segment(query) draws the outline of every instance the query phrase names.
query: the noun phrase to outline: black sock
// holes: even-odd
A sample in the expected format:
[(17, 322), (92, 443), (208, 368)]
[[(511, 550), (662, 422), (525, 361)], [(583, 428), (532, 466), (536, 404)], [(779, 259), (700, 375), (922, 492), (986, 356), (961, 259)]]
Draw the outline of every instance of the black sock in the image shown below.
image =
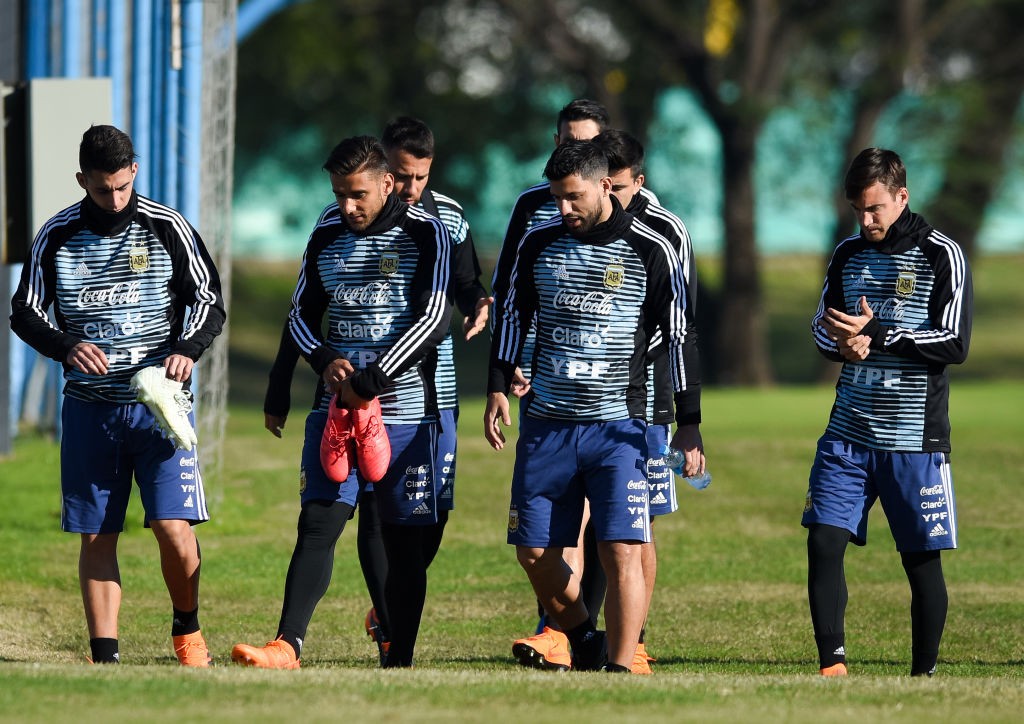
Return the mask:
[(297, 525), (297, 539), (286, 577), (284, 598), (278, 634), (294, 647), (297, 657), (301, 652), (301, 644), (316, 606), (328, 588), (333, 568), (335, 545), (353, 509), (349, 504), (324, 501), (310, 501), (302, 506)]
[(646, 626), (644, 626), (641, 630), (639, 637), (638, 643), (642, 645), (645, 641), (645, 638)]
[(912, 659), (911, 676), (932, 675), (935, 669), (948, 608), (948, 596), (943, 575), (939, 550), (900, 554), (911, 587)]
[(197, 632), (200, 628), (198, 617), (198, 607), (191, 611), (182, 611), (176, 608), (172, 608), (173, 612), (172, 627), (171, 636), (180, 636)]
[(301, 658), (301, 650), (302, 642), (301, 638), (290, 632), (285, 632), (280, 634), (279, 638), (290, 645), (293, 649), (297, 659)]
[(808, 594), (815, 641), (817, 646), (820, 668), (826, 668), (840, 662), (845, 663), (844, 621), (848, 595), (843, 565), (843, 558), (850, 539), (849, 531), (833, 526), (817, 524), (810, 526), (807, 539), (808, 561)]
[(90, 638), (91, 656), (93, 663), (119, 663), (119, 650), (118, 639), (112, 638)]
[(575, 670), (600, 670), (607, 662), (607, 644), (605, 632), (596, 630), (591, 620), (587, 618), (583, 622), (566, 633), (572, 648), (572, 665)]

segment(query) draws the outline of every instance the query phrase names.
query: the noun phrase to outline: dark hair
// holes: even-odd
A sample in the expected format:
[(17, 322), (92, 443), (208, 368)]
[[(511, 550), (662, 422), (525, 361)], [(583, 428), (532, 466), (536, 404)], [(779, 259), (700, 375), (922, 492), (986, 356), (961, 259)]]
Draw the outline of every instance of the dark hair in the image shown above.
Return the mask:
[(893, 151), (872, 146), (861, 151), (852, 162), (847, 172), (844, 183), (846, 198), (853, 199), (860, 195), (863, 191), (877, 182), (883, 183), (893, 194), (906, 186), (906, 169), (900, 156)]
[(607, 158), (610, 173), (616, 173), (628, 168), (634, 180), (642, 173), (645, 155), (643, 145), (634, 137), (625, 131), (614, 129), (607, 129), (591, 140), (603, 151)]
[(131, 166), (137, 156), (131, 139), (127, 134), (113, 126), (107, 125), (93, 125), (83, 135), (79, 151), (79, 161), (80, 169), (84, 174), (95, 170), (111, 174)]
[(579, 175), (585, 179), (597, 180), (608, 175), (608, 161), (604, 153), (597, 145), (590, 141), (570, 140), (558, 146), (551, 155), (544, 169), (544, 176), (550, 181), (558, 181), (573, 175)]
[(381, 139), (381, 144), (387, 153), (393, 150), (402, 150), (420, 159), (433, 158), (434, 154), (434, 139), (432, 131), (424, 122), (416, 118), (408, 116), (401, 116), (390, 121), (384, 128)]
[(556, 133), (561, 133), (562, 124), (570, 122), (590, 120), (596, 123), (600, 131), (604, 131), (608, 126), (610, 121), (608, 111), (601, 103), (588, 99), (576, 99), (564, 106), (558, 114), (556, 124)]
[(364, 135), (344, 139), (333, 148), (322, 168), (330, 173), (346, 176), (367, 170), (378, 171), (382, 174), (389, 171), (383, 147), (375, 137)]

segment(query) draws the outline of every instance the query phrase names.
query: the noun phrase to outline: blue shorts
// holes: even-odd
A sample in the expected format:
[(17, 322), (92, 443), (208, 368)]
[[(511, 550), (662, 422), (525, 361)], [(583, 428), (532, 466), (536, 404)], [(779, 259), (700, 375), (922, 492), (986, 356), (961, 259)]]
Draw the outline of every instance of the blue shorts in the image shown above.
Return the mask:
[(678, 508), (674, 475), (667, 466), (661, 452), (668, 443), (669, 437), (670, 425), (660, 424), (648, 424), (646, 435), (649, 455), (647, 463), (648, 492), (650, 513), (651, 517), (665, 515), (675, 512)]
[[(418, 424), (385, 425), (391, 449), (391, 459), (388, 471), (382, 479), (372, 485), (382, 522), (407, 525), (430, 525), (438, 522), (439, 478), (434, 475), (434, 462), (437, 458), (438, 422), (431, 421)], [(323, 471), (319, 458), (320, 443), (327, 417), (327, 412), (312, 411), (307, 418), (305, 439), (302, 454), (300, 490), (302, 504), (312, 500), (326, 500), (356, 505), (360, 492), (368, 485), (354, 466), (346, 480), (339, 484), (329, 479)]]
[(210, 519), (195, 448), (188, 452), (178, 449), (160, 433), (148, 408), (140, 403), (124, 404), (81, 400), (65, 396), (62, 412), (61, 468), (62, 508), (61, 517), (63, 530), (76, 533), (117, 533), (123, 530), (133, 477), (138, 485), (147, 524), (151, 520), (183, 520), (199, 523)]
[(537, 419), (524, 414), (522, 418), (512, 483), (507, 540), (509, 544), (538, 548), (575, 547), (579, 537), (585, 498), (590, 500), (591, 520), (598, 541), (634, 541), (647, 542), (651, 540), (645, 469), (647, 456), (646, 422), (636, 419), (583, 423)]
[(845, 441), (831, 434), (825, 434), (819, 441), (810, 476), (809, 487), (802, 521), (802, 525), (825, 524), (849, 530), (854, 544), (866, 545), (868, 514), (876, 499), (880, 500), (899, 552), (953, 549), (957, 547), (956, 507), (948, 454), (918, 452), (906, 453), (881, 451)]
[(459, 411), (457, 407), (453, 409), (440, 409), (440, 429), (435, 469), (439, 471), (440, 483), (439, 510), (454, 510), (454, 490), (456, 470), (457, 430)]

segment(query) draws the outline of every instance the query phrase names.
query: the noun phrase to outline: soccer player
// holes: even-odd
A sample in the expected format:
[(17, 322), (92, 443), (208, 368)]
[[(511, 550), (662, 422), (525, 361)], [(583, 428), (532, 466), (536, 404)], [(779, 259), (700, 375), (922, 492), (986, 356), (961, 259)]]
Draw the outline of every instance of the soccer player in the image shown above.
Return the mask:
[[(406, 203), (426, 211), (444, 222), (455, 245), (450, 289), (455, 304), (463, 314), (462, 331), (467, 342), (486, 327), (489, 307), (492, 301), (479, 281), (481, 271), (469, 226), (461, 206), (451, 198), (427, 188), (435, 151), (432, 131), (422, 120), (404, 116), (393, 120), (383, 130), (381, 143), (395, 179), (393, 192)], [(448, 513), (454, 506), (454, 486), (456, 467), (456, 432), (458, 408), (452, 337), (449, 331), (438, 350), (436, 385), (441, 427), (436, 468), (442, 475), (439, 524), (424, 556), (428, 565), (436, 554)], [(357, 535), (358, 555), (373, 607), (366, 617), (367, 631), (380, 648), (388, 644), (388, 616), (384, 593), (387, 563), (373, 486), (369, 483), (360, 496)], [(290, 407), (289, 391), (298, 355), (286, 323), (271, 374), (264, 402), (265, 426), (279, 438)], [(334, 213), (337, 205), (332, 203), (323, 213)]]
[[(455, 305), (463, 315), (462, 332), (467, 342), (486, 328), (489, 306), (493, 301), (479, 281), (481, 270), (469, 226), (462, 208), (456, 201), (427, 187), (435, 152), (433, 132), (422, 120), (402, 115), (388, 123), (383, 130), (381, 140), (395, 183), (394, 193), (405, 203), (422, 210), (441, 220), (448, 230), (454, 245), (450, 290)], [(440, 477), (439, 520), (423, 554), (428, 567), (438, 550), (449, 511), (454, 508), (454, 487), (456, 471), (458, 405), (452, 334), (449, 329), (438, 349), (438, 361), (435, 379), (440, 420), (440, 429), (435, 470)], [(383, 586), (387, 576), (387, 563), (384, 551), (379, 512), (372, 488), (368, 487), (360, 498), (357, 541), (361, 566), (374, 607), (367, 616), (367, 630), (379, 646), (388, 640), (390, 627), (388, 611), (384, 603)]]
[[(387, 558), (386, 607), (391, 616), (390, 646), (382, 667), (411, 667), (427, 585), (425, 552), (442, 526), (438, 499), (441, 481), (435, 470), (439, 430), (434, 377), (438, 344), (443, 340), (450, 318), (448, 292), (452, 247), (448, 232), (439, 219), (406, 204), (397, 196), (383, 147), (375, 138), (360, 135), (339, 142), (324, 163), (337, 203), (322, 214), (308, 242), (288, 321), (294, 345), (319, 375), (316, 407), (307, 418), (300, 477), (302, 502), (297, 539), (288, 572), (277, 638), (262, 647), (236, 644), (231, 657), (240, 664), (269, 668), (298, 668), (303, 640), (314, 609), (330, 583), (335, 545), (365, 483), (374, 482)], [(390, 447), (387, 456), (369, 446), (383, 443)], [(326, 338), (320, 333), (325, 314), (329, 325)], [(357, 452), (352, 461), (352, 438)]]
[[(685, 435), (685, 449), (704, 450), (700, 432), (700, 363), (695, 316), (697, 292), (697, 275), (690, 236), (682, 221), (658, 203), (656, 197), (644, 187), (644, 148), (638, 140), (624, 131), (609, 128), (593, 139), (608, 159), (612, 193), (627, 212), (668, 239), (679, 255), (685, 279), (686, 313), (686, 333), (683, 349), (689, 382), (684, 393), (686, 404), (685, 424), (680, 429)], [(668, 441), (673, 420), (673, 393), (665, 347), (658, 337), (652, 354), (654, 361), (648, 367), (648, 417), (647, 440), (650, 456), (647, 462), (649, 501), (653, 539), (642, 547), (642, 559), (647, 598), (645, 608), (649, 609), (656, 578), (657, 560), (654, 533), (654, 518), (675, 512), (678, 508), (674, 478), (661, 453)], [(633, 663), (633, 673), (651, 674), (650, 662), (654, 660), (647, 654), (643, 629)]]
[[(520, 194), (512, 211), (492, 279), (492, 294), (507, 289), (509, 273), (520, 241), (525, 233), (535, 226), (559, 216), (559, 211), (547, 181), (528, 188)], [(597, 551), (592, 528), (588, 525), (589, 509), (585, 507), (583, 523), (578, 544), (563, 551), (567, 564), (581, 580), (584, 598), (595, 626), (606, 590), (604, 573), (597, 561)], [(541, 668), (566, 668), (569, 664), (568, 640), (538, 604), (539, 621), (534, 635), (517, 639), (513, 644), (513, 654), (522, 665)], [(574, 99), (558, 112), (553, 140), (556, 149), (561, 143), (572, 140), (590, 140), (609, 126), (609, 115), (604, 105), (589, 99)], [(533, 335), (532, 327), (525, 340), (523, 353), (524, 369), (517, 369), (511, 391), (519, 399), (530, 390), (529, 361), (532, 357)]]
[(910, 210), (905, 165), (891, 149), (866, 148), (853, 160), (845, 178), (845, 192), (861, 230), (837, 245), (826, 273), (821, 299), (811, 325), (815, 345), (826, 358), (843, 363), (827, 428), (818, 443), (801, 524), (807, 527), (809, 605), (822, 676), (847, 675), (844, 618), (848, 598), (843, 559), (849, 542), (866, 545), (869, 509), (880, 500), (911, 588), (912, 677), (934, 674), (949, 602), (941, 565), (941, 551), (957, 547), (957, 516), (949, 459), (948, 365), (963, 363), (968, 353), (973, 306), (971, 273), (961, 248)]
[[(116, 551), (134, 478), (140, 491), (147, 526), (153, 531), (160, 552), (161, 568), (173, 609), (171, 631), (173, 648), (182, 666), (207, 667), (211, 659), (199, 623), (200, 548), (192, 527), (209, 519), (196, 449), (179, 449), (157, 429), (153, 411), (137, 401), (130, 384), (135, 374), (148, 367), (162, 366), (165, 379), (186, 385), (171, 404), (193, 424), (188, 386), (195, 363), (223, 328), (225, 312), (218, 273), (199, 235), (178, 212), (137, 194), (133, 186), (138, 167), (131, 137), (112, 125), (90, 126), (80, 141), (78, 182), (86, 198), (54, 216), (39, 230), (12, 302), (11, 328), (39, 353), (63, 363), (65, 380), (61, 448), (62, 529), (80, 534), (79, 575), (93, 663), (119, 662), (118, 619), (122, 592)], [(52, 304), (55, 324), (46, 315)]]
[[(512, 485), (508, 537), (541, 603), (566, 634), (572, 649), (572, 667), (581, 670), (630, 671), (646, 611), (640, 545), (650, 540), (646, 471), (646, 346), (659, 328), (667, 343), (678, 413), (686, 411), (682, 394), (688, 384), (682, 347), (685, 330), (684, 280), (678, 255), (666, 239), (626, 214), (610, 192), (607, 158), (591, 141), (571, 141), (558, 146), (544, 169), (561, 216), (530, 231), (520, 243), (511, 270), (508, 290), (497, 294), (484, 426), (485, 438), (498, 451), (506, 444), (500, 425), (511, 425), (507, 398), (531, 319), (537, 330), (530, 392), (525, 398)], [(607, 633), (597, 630), (580, 595), (580, 583), (562, 557), (564, 547), (576, 544), (586, 498), (590, 501), (592, 520), (608, 585), (605, 613)], [(705, 466), (699, 450), (687, 450), (686, 473), (696, 474)], [(683, 434), (677, 431), (672, 444), (683, 450)]]

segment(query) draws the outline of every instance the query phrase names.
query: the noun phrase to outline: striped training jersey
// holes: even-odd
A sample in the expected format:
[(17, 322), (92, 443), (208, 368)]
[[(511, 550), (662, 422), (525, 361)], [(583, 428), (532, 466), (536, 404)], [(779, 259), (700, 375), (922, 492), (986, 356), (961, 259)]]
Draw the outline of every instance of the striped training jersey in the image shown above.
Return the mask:
[[(489, 296), (479, 281), (481, 271), (469, 226), (461, 206), (450, 197), (427, 189), (423, 193), (417, 207), (440, 219), (449, 231), (454, 247), (452, 255), (452, 274), (450, 286), (450, 297), (463, 316), (474, 316), (478, 300)], [(437, 404), (439, 409), (455, 409), (458, 404), (452, 333), (449, 327), (442, 343), (438, 347), (438, 361), (436, 379)]]
[(624, 212), (613, 197), (611, 217), (578, 238), (569, 234), (560, 218), (534, 227), (521, 241), (509, 275), (508, 292), (497, 294), (495, 331), (492, 340), (488, 391), (507, 394), (531, 321), (536, 327), (536, 344), (531, 363), (533, 374), (523, 413), (534, 417), (578, 421), (601, 421), (646, 417), (646, 368), (648, 343), (659, 326), (667, 338), (674, 389), (685, 390), (687, 381), (681, 349), (685, 333), (685, 296), (682, 270), (678, 256), (666, 239)]
[[(181, 354), (197, 361), (221, 330), (226, 317), (218, 273), (199, 235), (177, 211), (133, 192), (126, 209), (109, 214), (87, 197), (51, 218), (36, 235), (12, 303), (11, 328), (36, 351), (64, 364), (65, 394), (79, 399), (123, 403), (133, 402), (137, 396), (129, 389), (132, 376), (143, 367), (161, 364), (168, 355)], [(104, 351), (110, 368), (105, 375), (86, 374), (66, 365), (68, 353), (80, 342), (92, 343)], [(47, 315), (52, 304), (55, 324)]]
[[(509, 276), (519, 245), (526, 233), (541, 224), (554, 220), (560, 220), (560, 211), (550, 191), (550, 182), (545, 182), (529, 187), (520, 193), (512, 210), (492, 277), (492, 294), (496, 297), (508, 291)], [(533, 375), (528, 362), (533, 358), (534, 332), (531, 326), (524, 343), (522, 366), (523, 373), (528, 379)], [(639, 193), (645, 198), (657, 204), (657, 198), (653, 192), (641, 187)], [(491, 317), (492, 332), (495, 319)]]
[[(907, 207), (881, 242), (870, 242), (858, 235), (847, 238), (837, 246), (828, 267), (820, 302), (812, 323), (813, 338), (820, 352), (830, 359), (844, 362), (836, 387), (836, 396), (827, 429), (842, 438), (874, 449), (905, 452), (950, 452), (947, 365), (962, 363), (968, 354), (972, 318), (973, 292), (969, 265), (959, 245), (930, 226)], [(874, 316), (861, 332), (872, 338), (868, 358), (858, 362), (844, 361), (836, 344), (818, 323), (830, 307), (851, 315), (862, 315), (859, 299), (865, 296)]]
[[(358, 371), (350, 378), (354, 392), (365, 399), (379, 396), (385, 424), (417, 424), (437, 412), (434, 375), (437, 361), (436, 346), (442, 340), (450, 319), (448, 296), (452, 245), (447, 229), (436, 217), (411, 207), (391, 193), (375, 221), (362, 233), (352, 232), (343, 221), (335, 203), (325, 211), (312, 234), (305, 250), (288, 323), (296, 346), (319, 376), (333, 360), (344, 356)], [(319, 381), (315, 409), (326, 410), (331, 397)], [(326, 315), (327, 333), (320, 331)]]
[[(686, 334), (683, 349), (688, 378), (688, 384), (684, 396), (683, 418), (691, 423), (700, 423), (700, 358), (696, 322), (696, 305), (698, 290), (696, 267), (690, 235), (682, 220), (661, 205), (654, 194), (641, 187), (640, 191), (635, 194), (626, 211), (667, 239), (679, 255), (685, 280), (686, 302)], [(653, 361), (649, 367), (648, 388), (649, 399), (648, 420), (658, 424), (669, 424), (674, 418), (672, 406), (673, 392), (667, 366), (663, 363), (664, 347), (658, 330), (652, 340), (652, 355)]]

